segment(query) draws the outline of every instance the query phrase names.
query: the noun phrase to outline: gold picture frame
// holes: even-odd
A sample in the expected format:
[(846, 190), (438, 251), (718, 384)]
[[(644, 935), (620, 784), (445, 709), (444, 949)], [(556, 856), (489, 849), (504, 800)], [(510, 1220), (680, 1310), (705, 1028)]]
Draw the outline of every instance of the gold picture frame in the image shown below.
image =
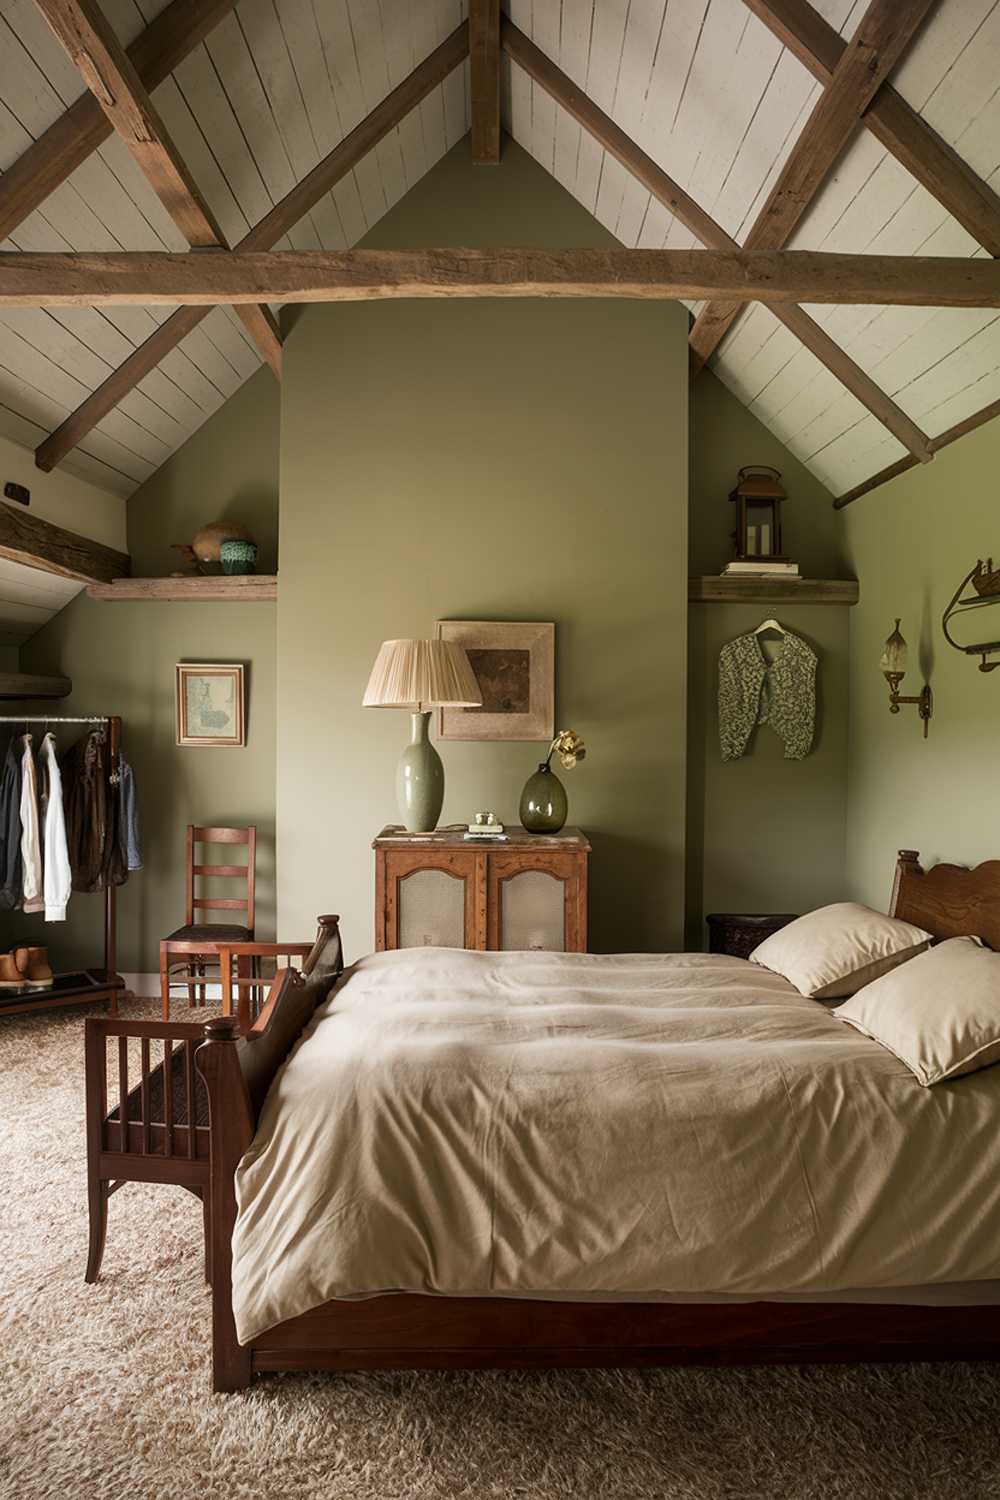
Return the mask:
[(177, 745), (185, 747), (214, 748), (242, 748), (246, 745), (245, 674), (243, 664), (217, 664), (177, 663), (175, 684)]
[(464, 646), (483, 695), (483, 706), (474, 709), (442, 708), (438, 710), (438, 739), (455, 740), (550, 741), (554, 733), (555, 624), (551, 622), (514, 622), (447, 620), (437, 622), (437, 638)]

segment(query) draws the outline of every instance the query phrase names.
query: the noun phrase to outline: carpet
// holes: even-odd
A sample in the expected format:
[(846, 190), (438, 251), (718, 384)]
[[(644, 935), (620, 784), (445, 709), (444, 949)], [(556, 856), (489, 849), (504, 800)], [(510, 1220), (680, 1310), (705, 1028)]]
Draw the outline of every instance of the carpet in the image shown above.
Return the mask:
[[(128, 1185), (113, 1197), (102, 1281), (91, 1288), (83, 1282), (87, 1237), (83, 1111), (83, 1013), (68, 1011), (0, 1019), (0, 1144), (4, 1189), (0, 1236), (0, 1493), (4, 1500), (313, 1500), (507, 1500), (599, 1497), (603, 1500), (821, 1500), (1000, 1497), (1000, 1367), (966, 1365), (538, 1373), (419, 1373), (269, 1377), (245, 1396), (212, 1396), (209, 1387), (209, 1301), (202, 1274), (201, 1205), (180, 1189)], [(156, 1014), (136, 1003), (129, 1013)]]

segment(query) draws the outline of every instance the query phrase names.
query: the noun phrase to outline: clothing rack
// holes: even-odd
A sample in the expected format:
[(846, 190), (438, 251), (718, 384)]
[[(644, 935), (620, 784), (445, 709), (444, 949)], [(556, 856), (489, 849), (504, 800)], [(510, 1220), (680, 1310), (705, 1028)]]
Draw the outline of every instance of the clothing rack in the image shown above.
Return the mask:
[[(105, 887), (104, 916), (104, 966), (102, 970), (89, 970), (56, 975), (52, 989), (13, 996), (10, 1004), (0, 1001), (0, 1016), (70, 1004), (108, 1002), (110, 1015), (116, 1015), (118, 994), (124, 989), (124, 980), (117, 971), (117, 887), (110, 883)], [(107, 728), (111, 771), (109, 779), (112, 785), (117, 785), (122, 722), (120, 716), (30, 715), (0, 715), (0, 724), (21, 725), (41, 724), (46, 726), (58, 724), (103, 725)]]

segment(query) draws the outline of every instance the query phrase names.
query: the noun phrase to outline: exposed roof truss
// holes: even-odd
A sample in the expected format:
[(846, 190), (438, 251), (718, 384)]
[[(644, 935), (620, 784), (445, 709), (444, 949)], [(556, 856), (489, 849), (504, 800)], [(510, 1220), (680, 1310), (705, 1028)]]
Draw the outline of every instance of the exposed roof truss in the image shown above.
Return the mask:
[[(692, 328), (692, 362), (712, 357), (715, 368), (782, 437), (796, 412), (827, 400), (791, 445), (831, 485), (839, 472), (862, 475), (840, 497), (844, 504), (996, 414), (1000, 385), (1000, 341), (993, 343), (995, 269), (982, 259), (1000, 247), (1000, 202), (987, 176), (1000, 172), (1000, 127), (995, 152), (968, 151), (936, 95), (936, 67), (972, 100), (976, 56), (994, 79), (1000, 54), (1000, 5), (990, 0), (886, 0), (821, 0), (822, 12), (802, 0), (649, 0), (612, 8), (590, 0), (511, 0), (508, 18), (492, 0), (464, 0), (429, 0), (419, 13), (387, 0), (376, 8), (355, 0), (317, 12), (293, 0), (214, 1), (102, 0), (36, 0), (94, 92), (76, 96), (30, 24), (31, 0), (0, 0), (0, 22), (63, 89), (67, 109), (38, 128), (0, 180), (0, 242), (51, 288), (58, 254), (78, 288), (132, 250), (136, 305), (107, 308), (93, 278), (85, 306), (45, 313), (0, 305), (15, 353), (0, 360), (0, 416), (6, 363), (41, 386), (42, 358), (73, 359), (78, 329), (110, 346), (105, 318), (128, 330), (132, 345), (37, 444), (37, 462), (48, 469), (80, 448), (104, 464), (160, 400), (187, 401), (168, 390), (195, 337), (208, 358), (207, 331), (249, 373), (250, 344), (239, 344), (233, 318), (249, 318), (247, 334), (278, 360), (277, 331), (265, 302), (298, 298), (306, 281), (316, 295), (339, 295), (372, 269), (343, 259), (277, 276), (284, 256), (249, 267), (247, 251), (344, 251), (372, 220), (375, 177), (389, 204), (471, 121), (476, 161), (499, 160), (501, 94), (512, 131), (628, 245), (665, 252), (612, 273), (692, 303), (707, 299)], [(128, 190), (160, 236), (159, 245), (66, 243), (64, 205), (50, 209), (96, 150), (106, 157), (113, 125), (170, 216), (168, 231), (129, 181)], [(899, 172), (940, 205), (937, 235), (905, 243), (891, 219), (870, 244), (853, 244), (828, 211), (864, 156), (859, 133), (890, 152)], [(915, 346), (950, 337), (937, 363), (957, 390), (938, 409), (958, 418), (943, 428), (924, 422), (896, 354), (874, 359), (881, 331), (902, 317)], [(232, 185), (240, 147), (216, 107), (225, 100), (271, 196), (255, 212), (250, 191), (225, 199), (219, 167)], [(715, 118), (751, 109), (737, 153), (719, 189), (722, 147), (690, 157), (690, 139), (709, 145)], [(763, 163), (765, 135), (780, 149), (755, 196), (739, 208), (743, 165), (754, 151)], [(201, 280), (153, 282), (156, 266), (181, 268), (179, 234), (205, 258)], [(209, 262), (223, 309), (190, 304), (165, 312), (167, 296), (209, 295)], [(465, 294), (496, 294), (498, 284), (469, 266)], [(285, 191), (268, 153), (278, 138), (292, 172)], [(671, 256), (691, 249), (672, 223), (711, 251), (701, 261)], [(579, 263), (563, 262), (556, 280), (587, 288)], [(327, 98), (342, 122), (336, 139), (322, 140)], [(271, 120), (244, 111), (255, 88)], [(203, 153), (207, 120), (217, 123), (209, 160)], [(919, 313), (924, 302), (973, 312)], [(960, 318), (971, 318), (972, 335), (954, 343)], [(990, 400), (970, 411), (968, 392), (981, 389)], [(40, 396), (23, 426), (45, 420)], [(351, 31), (338, 35), (332, 10), (348, 18)], [(511, 59), (509, 82), (502, 87), (501, 48)], [(354, 93), (340, 74), (353, 54)], [(741, 318), (738, 305), (752, 296), (762, 301)], [(461, 91), (465, 57), (471, 64), (463, 107)], [(847, 440), (852, 462), (832, 461)], [(9, 102), (0, 68), (0, 109)]]

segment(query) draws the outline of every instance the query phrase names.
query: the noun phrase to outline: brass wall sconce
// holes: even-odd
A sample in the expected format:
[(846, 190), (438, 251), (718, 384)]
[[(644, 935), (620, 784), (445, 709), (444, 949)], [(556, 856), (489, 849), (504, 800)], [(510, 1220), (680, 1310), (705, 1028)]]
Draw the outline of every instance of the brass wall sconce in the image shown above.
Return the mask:
[(926, 683), (918, 695), (901, 695), (898, 690), (907, 669), (908, 646), (899, 629), (900, 621), (897, 617), (894, 630), (886, 640), (880, 660), (880, 667), (890, 687), (889, 711), (898, 715), (901, 705), (908, 704), (916, 705), (923, 724), (923, 736), (927, 738), (929, 722), (933, 714), (931, 687)]

